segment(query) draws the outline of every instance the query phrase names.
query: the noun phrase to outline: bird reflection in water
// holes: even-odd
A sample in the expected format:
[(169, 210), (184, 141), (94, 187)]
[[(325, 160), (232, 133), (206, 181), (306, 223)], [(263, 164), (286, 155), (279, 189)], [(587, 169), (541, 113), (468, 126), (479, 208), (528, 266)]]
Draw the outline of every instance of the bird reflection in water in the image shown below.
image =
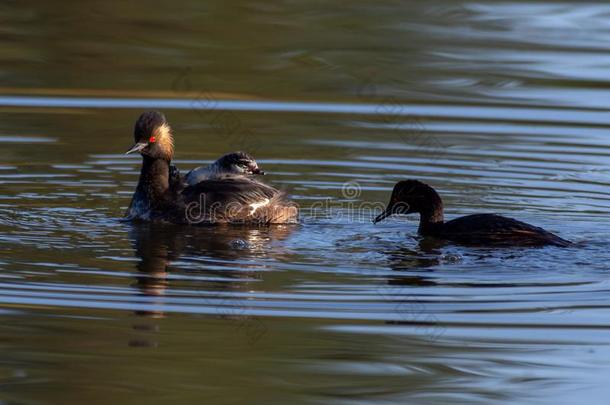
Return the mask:
[(412, 328), (414, 336), (424, 340), (435, 341), (441, 338), (445, 332), (446, 328), (427, 304), (435, 302), (429, 297), (422, 297), (422, 289), (439, 285), (433, 276), (435, 267), (444, 264), (447, 260), (447, 255), (443, 254), (442, 248), (448, 244), (443, 241), (427, 239), (422, 239), (412, 248), (402, 246), (384, 251), (387, 258), (389, 267), (394, 271), (395, 275), (387, 277), (386, 283), (377, 290), (382, 299), (392, 303), (394, 315), (399, 319), (385, 321), (386, 325), (406, 326)]
[[(173, 288), (180, 285), (191, 290), (196, 282), (198, 288), (208, 291), (247, 291), (252, 282), (244, 281), (244, 278), (253, 279), (260, 278), (260, 271), (263, 267), (262, 260), (272, 255), (274, 259), (281, 260), (281, 256), (286, 253), (276, 242), (288, 238), (295, 225), (276, 225), (261, 227), (233, 226), (187, 227), (178, 225), (151, 223), (132, 224), (129, 233), (136, 255), (140, 260), (136, 266), (138, 273), (134, 286), (139, 289), (142, 295), (160, 298), (151, 304), (151, 310), (137, 311), (138, 315), (150, 317), (163, 317), (165, 312), (154, 309), (155, 303), (163, 304), (167, 301), (163, 298), (170, 287), (172, 264), (180, 260), (180, 275), (185, 276), (185, 280), (177, 279), (171, 280)], [(189, 279), (190, 275), (200, 277), (202, 281)], [(234, 271), (237, 265), (239, 271)], [(230, 282), (233, 277), (236, 282)]]
[(443, 263), (445, 258), (442, 248), (448, 244), (446, 242), (432, 239), (421, 239), (415, 247), (399, 246), (392, 249), (388, 249), (383, 252), (386, 255), (390, 268), (395, 271), (406, 271), (429, 272), (433, 266), (437, 266)]
[[(175, 296), (181, 293), (176, 289), (191, 290), (196, 287), (198, 291), (219, 292), (210, 296), (199, 305), (214, 307), (217, 318), (234, 321), (236, 332), (243, 334), (248, 341), (253, 344), (266, 332), (266, 326), (257, 318), (244, 315), (247, 304), (247, 298), (241, 301), (232, 297), (227, 298), (223, 293), (228, 291), (247, 292), (251, 290), (252, 280), (261, 278), (260, 270), (265, 270), (263, 262), (271, 256), (276, 260), (283, 260), (282, 255), (289, 253), (277, 242), (286, 239), (295, 228), (295, 225), (275, 225), (264, 227), (217, 226), (203, 227), (187, 227), (169, 224), (143, 223), (131, 225), (129, 236), (139, 262), (136, 264), (137, 274), (134, 285), (141, 295), (154, 298), (146, 303), (151, 309), (134, 311), (136, 315), (150, 319), (164, 318), (167, 314), (160, 308), (173, 303), (170, 295)], [(132, 326), (140, 336), (144, 333), (156, 332), (160, 326), (147, 322), (140, 322)], [(156, 343), (149, 335), (129, 341), (129, 346), (146, 347), (155, 347)], [(171, 276), (172, 271), (177, 274), (185, 278), (175, 278)]]

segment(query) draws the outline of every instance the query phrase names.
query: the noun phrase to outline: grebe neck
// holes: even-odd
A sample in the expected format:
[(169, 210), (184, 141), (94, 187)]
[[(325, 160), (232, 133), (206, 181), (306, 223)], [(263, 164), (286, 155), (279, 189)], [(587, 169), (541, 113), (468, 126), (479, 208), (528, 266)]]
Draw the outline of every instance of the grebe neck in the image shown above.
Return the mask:
[(444, 223), (444, 212), (442, 200), (441, 201), (440, 197), (437, 199), (433, 199), (430, 203), (425, 209), (420, 211), (420, 222), (418, 230), (419, 234), (424, 235), (430, 235), (434, 234), (439, 231)]
[(147, 156), (143, 156), (143, 163), (138, 186), (143, 185), (149, 190), (148, 195), (153, 199), (161, 198), (169, 189), (169, 182), (170, 162), (164, 159), (156, 158), (152, 158)]

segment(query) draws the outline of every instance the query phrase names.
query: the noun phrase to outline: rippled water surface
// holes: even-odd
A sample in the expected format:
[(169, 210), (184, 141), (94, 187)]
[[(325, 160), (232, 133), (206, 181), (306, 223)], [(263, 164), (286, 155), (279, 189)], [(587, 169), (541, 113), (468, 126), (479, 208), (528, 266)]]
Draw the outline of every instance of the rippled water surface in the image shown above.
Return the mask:
[[(0, 242), (0, 399), (7, 403), (348, 403), (607, 403), (610, 368), (610, 214), (610, 118), (609, 75), (610, 5), (574, 2), (354, 2), (350, 3), (189, 1), (133, 3), (35, 1), (0, 4)], [(138, 179), (140, 159), (121, 154), (130, 146), (133, 122), (143, 109), (163, 109), (176, 133), (176, 164), (184, 171), (234, 149), (249, 150), (269, 174), (264, 180), (287, 191), (302, 208), (301, 225), (268, 227), (189, 228), (166, 225), (133, 225), (120, 221)], [(373, 226), (370, 220), (397, 180), (418, 177), (443, 193), (448, 217), (477, 212), (497, 212), (535, 223), (576, 242), (575, 247), (495, 250), (421, 241), (416, 235), (416, 218), (398, 218)]]

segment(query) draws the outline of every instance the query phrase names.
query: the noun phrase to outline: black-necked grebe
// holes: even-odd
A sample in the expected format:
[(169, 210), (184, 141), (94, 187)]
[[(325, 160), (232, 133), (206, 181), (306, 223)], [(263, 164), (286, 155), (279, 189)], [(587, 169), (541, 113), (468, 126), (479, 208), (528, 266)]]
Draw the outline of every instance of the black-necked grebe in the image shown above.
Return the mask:
[(394, 188), (388, 205), (384, 212), (374, 219), (374, 224), (394, 214), (401, 214), (420, 213), (420, 221), (418, 233), (425, 237), (433, 237), (463, 244), (486, 246), (533, 246), (552, 245), (566, 247), (572, 243), (545, 230), (514, 219), (492, 214), (477, 214), (461, 217), (444, 223), (443, 202), (437, 192), (431, 187), (417, 180), (405, 180), (397, 183)]
[(247, 153), (243, 152), (233, 152), (223, 156), (208, 166), (195, 168), (186, 174), (185, 180), (188, 185), (194, 185), (204, 180), (223, 177), (229, 175), (233, 175), (237, 176), (242, 175), (246, 176), (251, 175), (264, 175), (264, 172), (259, 168), (257, 163), (253, 157)]
[(296, 206), (288, 202), (284, 194), (278, 190), (262, 183), (251, 177), (229, 175), (216, 177), (190, 185), (186, 184), (177, 169), (171, 164), (174, 154), (174, 143), (171, 129), (164, 115), (158, 112), (153, 111), (143, 113), (136, 122), (134, 130), (135, 144), (126, 154), (139, 152), (144, 158), (138, 185), (126, 214), (127, 220), (163, 221), (175, 223), (189, 224), (245, 223), (258, 224), (291, 223), (296, 221), (298, 213)]

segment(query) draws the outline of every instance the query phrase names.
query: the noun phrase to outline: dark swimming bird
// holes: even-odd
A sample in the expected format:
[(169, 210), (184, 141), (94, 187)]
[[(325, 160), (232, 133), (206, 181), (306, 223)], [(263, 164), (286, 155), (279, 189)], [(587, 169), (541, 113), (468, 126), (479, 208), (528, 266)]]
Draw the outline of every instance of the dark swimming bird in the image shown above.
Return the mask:
[(257, 163), (253, 157), (247, 153), (243, 152), (234, 152), (225, 155), (206, 167), (199, 167), (192, 170), (185, 175), (185, 180), (188, 185), (194, 185), (204, 180), (222, 177), (229, 175), (264, 175), (265, 173), (259, 168)]
[(282, 192), (251, 177), (226, 175), (219, 176), (190, 185), (185, 183), (177, 168), (171, 164), (174, 154), (174, 143), (172, 131), (164, 115), (155, 111), (143, 113), (136, 122), (134, 130), (135, 145), (126, 153), (141, 153), (143, 160), (139, 181), (126, 215), (127, 220), (162, 221), (183, 224), (213, 224), (226, 223), (259, 224), (288, 223), (296, 222), (298, 211), (296, 205), (288, 202)]
[(425, 237), (433, 237), (469, 245), (518, 246), (535, 246), (550, 245), (566, 247), (572, 243), (545, 230), (514, 219), (492, 214), (475, 214), (462, 217), (446, 222), (444, 220), (442, 199), (433, 188), (417, 180), (405, 180), (397, 183), (394, 188), (388, 205), (384, 212), (375, 218), (373, 222), (376, 223), (394, 214), (401, 214), (420, 213), (420, 221), (418, 233)]

